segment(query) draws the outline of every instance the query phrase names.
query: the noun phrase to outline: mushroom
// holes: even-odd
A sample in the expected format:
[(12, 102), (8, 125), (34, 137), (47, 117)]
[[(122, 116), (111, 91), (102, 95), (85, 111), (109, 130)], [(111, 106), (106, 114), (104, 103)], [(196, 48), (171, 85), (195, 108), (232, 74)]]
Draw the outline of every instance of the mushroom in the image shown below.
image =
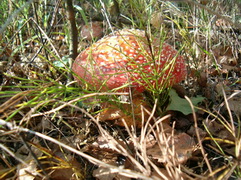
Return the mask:
[(98, 39), (103, 36), (103, 30), (102, 23), (97, 21), (93, 21), (86, 25), (82, 26), (81, 31), (80, 33), (82, 38), (88, 41), (95, 39)]
[(116, 31), (98, 41), (80, 53), (74, 62), (72, 67), (75, 78), (80, 85), (87, 84), (94, 87), (98, 90), (103, 91), (109, 90), (128, 91), (129, 87), (139, 92), (153, 88), (169, 87), (182, 81), (186, 75), (185, 59), (177, 53), (172, 46), (166, 43), (161, 43), (156, 39), (147, 38), (144, 31), (135, 29), (124, 29), (119, 31)]

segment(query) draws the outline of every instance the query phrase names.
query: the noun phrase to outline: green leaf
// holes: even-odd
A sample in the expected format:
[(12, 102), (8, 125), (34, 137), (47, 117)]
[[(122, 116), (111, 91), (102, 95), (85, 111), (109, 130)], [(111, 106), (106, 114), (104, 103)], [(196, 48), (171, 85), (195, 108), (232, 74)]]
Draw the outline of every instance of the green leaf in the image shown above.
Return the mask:
[(59, 60), (53, 62), (53, 64), (57, 67), (61, 68), (62, 66), (62, 68), (68, 66), (70, 64), (71, 60), (72, 59), (68, 57), (70, 56), (64, 56), (63, 55), (62, 60), (59, 61)]
[[(175, 90), (171, 89), (169, 93), (170, 98), (171, 102), (168, 106), (166, 110), (170, 110), (179, 111), (183, 113), (185, 115), (191, 114), (192, 112), (192, 111), (191, 107), (189, 103), (186, 99), (179, 97)], [(197, 97), (190, 98), (190, 99), (194, 106), (197, 106), (198, 104), (198, 103), (202, 102), (205, 98), (201, 96), (197, 96)]]

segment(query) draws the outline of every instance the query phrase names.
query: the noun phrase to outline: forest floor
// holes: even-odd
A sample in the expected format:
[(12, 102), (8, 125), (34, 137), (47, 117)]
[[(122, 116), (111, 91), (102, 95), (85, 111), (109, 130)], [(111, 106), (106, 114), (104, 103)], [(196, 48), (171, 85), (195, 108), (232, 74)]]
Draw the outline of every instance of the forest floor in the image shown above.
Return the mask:
[[(5, 0), (0, 3), (0, 11), (8, 13), (0, 14), (2, 21), (0, 29), (0, 168), (0, 179), (52, 179), (56, 180), (83, 179), (117, 180), (140, 179), (241, 179), (241, 40), (241, 5), (238, 1), (222, 0), (176, 1), (118, 0), (91, 0), (87, 2), (69, 1), (64, 2), (28, 1), (10, 2)], [(75, 46), (79, 53), (110, 33), (123, 29), (140, 29), (149, 37), (158, 38), (173, 46), (185, 60), (187, 74), (184, 80), (172, 87), (152, 88), (136, 95), (130, 86), (129, 91), (99, 90), (90, 88), (87, 81), (78, 86), (72, 67)], [(72, 20), (76, 21), (78, 37), (73, 37)], [(71, 20), (71, 4), (73, 2), (75, 13)], [(148, 43), (152, 48), (152, 40)]]

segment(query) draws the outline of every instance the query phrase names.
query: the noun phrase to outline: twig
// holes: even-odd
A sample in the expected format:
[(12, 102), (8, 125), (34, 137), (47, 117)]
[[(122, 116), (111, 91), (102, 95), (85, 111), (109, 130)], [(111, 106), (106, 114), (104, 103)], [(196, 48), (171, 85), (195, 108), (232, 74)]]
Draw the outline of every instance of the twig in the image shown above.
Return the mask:
[(67, 0), (66, 5), (67, 3), (68, 24), (69, 22), (70, 28), (70, 48), (71, 58), (74, 60), (77, 56), (78, 37), (78, 33), (76, 25), (75, 16), (74, 7), (73, 9), (73, 4), (72, 0)]
[(19, 134), (21, 138), (23, 143), (29, 151), (31, 155), (37, 164), (38, 166), (42, 171), (45, 176), (46, 180), (47, 179), (51, 178), (49, 176), (44, 169), (42, 165), (38, 159), (38, 158), (35, 153), (34, 153), (29, 145), (26, 141), (25, 136), (25, 134), (21, 133), (19, 133)]

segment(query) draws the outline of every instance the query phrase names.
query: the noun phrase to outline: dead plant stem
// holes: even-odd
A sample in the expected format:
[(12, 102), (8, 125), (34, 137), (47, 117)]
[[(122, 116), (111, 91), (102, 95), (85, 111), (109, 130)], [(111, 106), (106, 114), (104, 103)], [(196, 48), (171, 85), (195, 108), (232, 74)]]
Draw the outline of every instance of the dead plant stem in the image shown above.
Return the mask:
[(199, 132), (198, 126), (197, 119), (193, 104), (192, 103), (190, 99), (186, 96), (185, 97), (185, 98), (189, 103), (191, 107), (193, 114), (194, 124), (195, 130), (197, 137), (198, 142), (200, 147), (201, 152), (203, 156), (207, 166), (211, 174), (213, 172), (212, 169), (211, 164), (210, 166), (209, 160), (208, 160), (204, 150), (204, 148), (202, 144), (201, 138)]

